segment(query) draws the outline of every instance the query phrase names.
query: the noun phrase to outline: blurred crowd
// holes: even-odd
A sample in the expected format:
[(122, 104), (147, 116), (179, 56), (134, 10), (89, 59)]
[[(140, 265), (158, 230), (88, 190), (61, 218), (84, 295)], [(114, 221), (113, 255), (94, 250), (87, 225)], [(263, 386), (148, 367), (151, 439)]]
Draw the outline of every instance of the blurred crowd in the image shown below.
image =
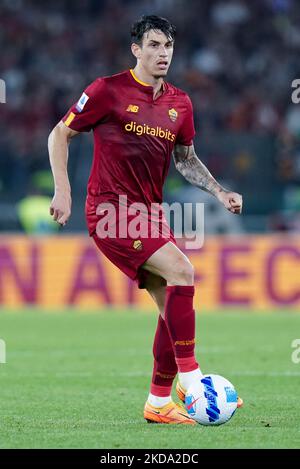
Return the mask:
[[(7, 104), (0, 104), (0, 191), (2, 195), (13, 194), (18, 197), (26, 193), (28, 182), (33, 173), (49, 168), (46, 146), (49, 132), (87, 85), (98, 76), (114, 74), (135, 65), (130, 50), (130, 25), (143, 14), (157, 14), (168, 17), (178, 28), (175, 53), (168, 80), (190, 93), (193, 102), (198, 135), (217, 139), (220, 132), (247, 134), (274, 139), (276, 151), (270, 169), (274, 174), (276, 183), (285, 195), (295, 189), (297, 201), (300, 178), (300, 105), (291, 103), (292, 80), (300, 76), (300, 2), (296, 0), (74, 0), (52, 0), (48, 3), (35, 0), (2, 0), (0, 6), (0, 78), (5, 80), (7, 88)], [(202, 156), (216, 177), (222, 177), (222, 167), (215, 155), (208, 153)], [(238, 168), (244, 169), (246, 155), (239, 155)], [(272, 223), (280, 229), (281, 220), (274, 216)], [(283, 203), (289, 200), (290, 195), (283, 197)]]

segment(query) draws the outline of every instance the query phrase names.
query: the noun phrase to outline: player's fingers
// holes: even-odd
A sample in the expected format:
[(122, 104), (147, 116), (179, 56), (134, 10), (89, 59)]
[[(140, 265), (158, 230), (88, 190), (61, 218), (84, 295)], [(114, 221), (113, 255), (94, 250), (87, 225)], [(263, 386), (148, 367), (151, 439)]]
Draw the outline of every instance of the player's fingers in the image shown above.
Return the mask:
[(49, 210), (51, 217), (54, 213), (54, 209), (51, 205)]
[(231, 199), (231, 211), (233, 211), (233, 213), (241, 213), (242, 207), (242, 201), (241, 199), (235, 200), (236, 199)]
[(53, 216), (54, 221), (58, 221), (57, 220), (59, 216), (59, 211), (58, 209), (54, 209)]
[(230, 209), (237, 210), (243, 207), (239, 204), (231, 204), (231, 205)]
[(237, 198), (230, 198), (229, 201), (229, 206), (228, 210), (232, 212), (233, 213), (238, 213), (239, 210), (241, 210), (242, 204), (242, 203), (241, 199)]
[(66, 214), (62, 214), (62, 216), (57, 219), (59, 220), (57, 220), (59, 224), (62, 224), (60, 225), (64, 226), (68, 220), (70, 215), (69, 213), (64, 213)]
[(230, 204), (233, 206), (240, 206), (242, 205), (242, 201), (241, 197), (234, 197), (230, 198)]
[(54, 221), (57, 221), (57, 223), (59, 219), (63, 216), (64, 212), (62, 210), (58, 209), (54, 209), (54, 213), (53, 217)]

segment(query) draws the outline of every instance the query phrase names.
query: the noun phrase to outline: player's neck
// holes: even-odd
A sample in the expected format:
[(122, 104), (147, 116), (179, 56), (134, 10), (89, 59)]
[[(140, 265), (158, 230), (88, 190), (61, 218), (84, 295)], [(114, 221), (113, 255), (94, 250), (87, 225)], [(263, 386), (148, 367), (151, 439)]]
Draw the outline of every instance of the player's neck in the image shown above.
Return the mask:
[(163, 79), (162, 77), (158, 78), (156, 78), (146, 73), (142, 68), (137, 65), (136, 66), (133, 70), (134, 74), (135, 75), (137, 79), (146, 84), (153, 87), (153, 95), (154, 99), (158, 97), (161, 93), (163, 88)]

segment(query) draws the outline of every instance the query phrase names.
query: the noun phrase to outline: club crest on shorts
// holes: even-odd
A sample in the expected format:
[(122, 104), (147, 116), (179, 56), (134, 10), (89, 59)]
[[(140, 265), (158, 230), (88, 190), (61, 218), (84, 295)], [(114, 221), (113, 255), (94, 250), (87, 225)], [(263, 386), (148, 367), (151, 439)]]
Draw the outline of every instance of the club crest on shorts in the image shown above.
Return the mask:
[(173, 108), (171, 109), (169, 109), (168, 113), (170, 118), (172, 122), (175, 122), (176, 121), (178, 116), (178, 112)]
[(136, 250), (141, 250), (143, 246), (141, 241), (139, 240), (135, 240), (133, 243), (133, 248)]

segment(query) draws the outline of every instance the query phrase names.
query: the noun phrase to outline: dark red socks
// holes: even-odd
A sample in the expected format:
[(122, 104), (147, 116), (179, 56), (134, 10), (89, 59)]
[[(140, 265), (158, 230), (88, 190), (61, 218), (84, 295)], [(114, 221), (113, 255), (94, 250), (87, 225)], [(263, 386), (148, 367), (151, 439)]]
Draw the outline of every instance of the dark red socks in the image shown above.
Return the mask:
[(151, 388), (150, 392), (157, 396), (164, 397), (170, 395), (173, 381), (177, 373), (177, 365), (175, 360), (174, 353), (168, 330), (166, 324), (160, 314), (159, 317), (153, 347), (154, 365)]
[(165, 320), (173, 346), (175, 357), (179, 372), (188, 372), (198, 368), (198, 364), (195, 359), (195, 312), (193, 308), (194, 286), (180, 286), (166, 286)]

